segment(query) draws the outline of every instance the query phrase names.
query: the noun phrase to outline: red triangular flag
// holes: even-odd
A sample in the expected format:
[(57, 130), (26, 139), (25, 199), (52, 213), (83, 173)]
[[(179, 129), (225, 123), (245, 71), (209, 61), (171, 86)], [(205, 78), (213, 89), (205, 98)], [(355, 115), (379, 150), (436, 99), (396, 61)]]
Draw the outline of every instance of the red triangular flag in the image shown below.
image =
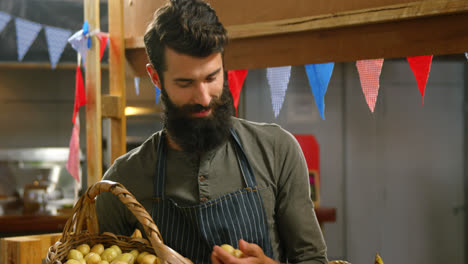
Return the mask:
[(229, 71), (228, 72), (228, 81), (230, 90), (233, 97), (234, 105), (234, 106), (236, 110), (236, 116), (239, 102), (240, 93), (245, 79), (248, 72), (248, 70), (231, 70)]
[(417, 82), (419, 90), (422, 96), (423, 100), (423, 105), (424, 103), (424, 97), (426, 85), (428, 78), (432, 61), (433, 55), (428, 55), (424, 56), (421, 56), (407, 57), (408, 62), (413, 72)]
[(79, 111), (79, 107), (85, 105), (86, 103), (86, 97), (83, 79), (81, 72), (80, 66), (77, 66), (76, 70), (75, 83), (75, 98), (73, 114), (72, 122), (75, 123), (76, 116)]
[(97, 34), (97, 35), (100, 40), (100, 60), (102, 60), (102, 57), (107, 45), (108, 38), (108, 34), (106, 33), (101, 32)]
[(70, 138), (69, 151), (69, 155), (66, 167), (69, 172), (75, 179), (78, 183), (80, 180), (80, 149), (79, 134), (80, 130), (79, 117), (77, 117), (76, 122), (74, 122), (71, 139)]
[(361, 60), (356, 62), (356, 64), (358, 71), (363, 92), (365, 96), (366, 101), (371, 111), (374, 112), (374, 110), (378, 94), (379, 88), (379, 80), (384, 59), (375, 59), (373, 60)]

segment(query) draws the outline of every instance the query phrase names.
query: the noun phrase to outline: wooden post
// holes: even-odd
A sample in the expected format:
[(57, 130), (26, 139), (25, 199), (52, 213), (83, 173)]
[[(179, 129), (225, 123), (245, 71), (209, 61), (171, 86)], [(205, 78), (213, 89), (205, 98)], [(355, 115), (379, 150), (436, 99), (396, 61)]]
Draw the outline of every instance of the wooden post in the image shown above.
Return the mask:
[[(101, 84), (100, 51), (100, 42), (97, 36), (92, 36), (91, 48), (88, 50), (86, 58), (86, 95), (87, 99), (86, 110), (86, 123), (87, 145), (87, 179), (88, 186), (90, 186), (101, 179), (102, 175), (102, 129), (101, 106)], [(84, 16), (90, 27), (90, 31), (100, 28), (99, 5), (100, 1), (90, 0), (84, 0)]]
[(113, 163), (116, 158), (122, 155), (126, 152), (126, 126), (125, 107), (126, 103), (125, 72), (125, 52), (123, 14), (123, 0), (114, 0), (108, 2), (109, 30), (109, 71), (110, 95), (118, 97), (119, 103), (114, 105), (118, 107), (117, 111), (118, 117), (112, 117), (110, 121), (111, 125), (110, 134), (110, 145), (111, 163)]

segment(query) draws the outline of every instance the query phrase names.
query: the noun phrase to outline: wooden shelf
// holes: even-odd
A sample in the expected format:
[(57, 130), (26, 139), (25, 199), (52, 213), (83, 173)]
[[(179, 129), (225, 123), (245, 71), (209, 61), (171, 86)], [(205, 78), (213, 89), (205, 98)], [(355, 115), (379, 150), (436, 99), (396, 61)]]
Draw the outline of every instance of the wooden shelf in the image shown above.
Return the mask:
[(5, 215), (0, 217), (0, 233), (4, 234), (13, 233), (24, 233), (57, 232), (61, 232), (64, 227), (66, 222), (71, 215)]

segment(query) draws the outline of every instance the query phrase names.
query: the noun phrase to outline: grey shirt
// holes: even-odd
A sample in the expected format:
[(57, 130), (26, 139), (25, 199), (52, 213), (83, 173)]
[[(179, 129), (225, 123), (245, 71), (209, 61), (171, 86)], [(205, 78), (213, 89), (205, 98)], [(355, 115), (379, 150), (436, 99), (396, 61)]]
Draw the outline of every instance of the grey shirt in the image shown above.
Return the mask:
[[(327, 263), (326, 246), (315, 214), (310, 196), (307, 165), (299, 145), (292, 135), (277, 125), (251, 122), (233, 117), (233, 127), (236, 131), (254, 172), (265, 208), (269, 231), (275, 260), (292, 263)], [(165, 195), (181, 205), (196, 205), (245, 187), (231, 139), (213, 151), (198, 156), (168, 148), (167, 165), (167, 174), (165, 180)], [(146, 209), (150, 214), (152, 208), (153, 180), (156, 175), (157, 146), (161, 130), (152, 136), (139, 147), (120, 157), (104, 175), (104, 179), (119, 182), (127, 188)], [(96, 203), (100, 232), (106, 231), (129, 236), (138, 225), (136, 218), (120, 202), (116, 197), (109, 193), (99, 195)]]

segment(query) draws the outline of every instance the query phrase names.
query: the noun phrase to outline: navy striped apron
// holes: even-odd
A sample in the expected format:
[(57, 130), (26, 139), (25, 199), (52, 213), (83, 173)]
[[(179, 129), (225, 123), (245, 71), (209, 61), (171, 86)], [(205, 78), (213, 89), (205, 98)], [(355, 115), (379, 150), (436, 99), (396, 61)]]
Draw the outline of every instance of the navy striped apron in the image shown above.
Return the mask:
[(244, 181), (247, 187), (201, 204), (193, 206), (180, 206), (174, 201), (164, 196), (164, 180), (166, 176), (166, 165), (167, 145), (165, 141), (165, 133), (161, 133), (157, 149), (158, 157), (156, 170), (157, 174), (154, 180), (154, 194), (152, 212), (152, 216), (160, 231), (165, 244), (196, 263), (211, 263), (211, 254), (214, 245), (229, 244), (238, 249), (238, 239), (243, 239), (248, 242), (258, 244), (269, 258), (273, 258), (273, 254), (263, 202), (259, 193), (255, 177), (235, 131), (231, 129), (231, 134), (234, 141), (234, 147)]

